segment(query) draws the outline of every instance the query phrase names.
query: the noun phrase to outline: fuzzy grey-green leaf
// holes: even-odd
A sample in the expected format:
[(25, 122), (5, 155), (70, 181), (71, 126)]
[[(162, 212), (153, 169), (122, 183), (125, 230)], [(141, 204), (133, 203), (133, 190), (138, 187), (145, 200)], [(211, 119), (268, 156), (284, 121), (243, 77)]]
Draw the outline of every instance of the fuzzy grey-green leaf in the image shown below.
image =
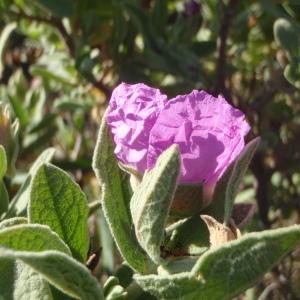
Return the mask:
[(171, 204), (174, 194), (180, 169), (180, 160), (178, 146), (174, 145), (162, 153), (152, 171), (146, 172), (141, 183), (135, 191), (130, 203), (130, 208), (137, 238), (142, 247), (148, 254), (155, 263), (159, 264), (161, 260), (160, 253), (160, 249), (163, 239), (165, 226)]
[[(32, 253), (51, 249), (60, 251), (69, 255), (71, 255), (70, 251), (60, 238), (46, 226), (40, 225), (24, 224), (24, 218), (11, 218), (1, 223), (2, 229), (0, 232), (0, 247), (5, 247), (10, 249), (19, 250), (32, 251)], [(4, 290), (5, 300), (39, 299), (52, 300), (53, 298), (48, 283), (37, 273), (30, 267), (18, 260), (14, 260), (5, 258), (0, 255), (0, 291)], [(21, 225), (13, 225), (13, 224), (21, 223)]]
[(17, 259), (29, 266), (42, 276), (46, 280), (60, 290), (68, 295), (77, 299), (88, 300), (100, 300), (104, 299), (102, 290), (97, 281), (85, 266), (78, 262), (74, 259), (64, 254), (64, 253), (52, 250), (39, 252), (15, 251), (3, 248), (0, 248), (0, 257), (7, 259), (15, 260)]
[(205, 284), (205, 295), (204, 299), (230, 299), (253, 285), (268, 271), (291, 250), (300, 243), (300, 226), (296, 225), (290, 227), (265, 231), (257, 233), (250, 233), (239, 239), (207, 252), (202, 256), (194, 267), (192, 272), (196, 278), (200, 278)]
[(21, 217), (16, 217), (14, 218), (6, 219), (0, 223), (0, 230), (7, 228), (5, 227), (10, 227), (16, 225), (22, 224), (26, 224), (28, 223), (27, 218)]
[(184, 273), (169, 275), (144, 275), (146, 276), (135, 274), (134, 278), (141, 287), (146, 291), (152, 294), (161, 300), (172, 300), (176, 299), (193, 300), (206, 299), (213, 300), (209, 298), (202, 297), (202, 294), (197, 290), (202, 287), (203, 287), (203, 283), (197, 280), (190, 274), (190, 273), (186, 272)]
[(86, 259), (89, 243), (87, 223), (88, 209), (87, 200), (80, 188), (64, 171), (52, 165), (43, 164), (38, 170), (33, 180), (30, 197), (30, 203), (28, 209), (29, 222), (43, 224), (47, 225), (61, 237), (67, 244), (76, 258), (82, 261)]
[(228, 223), (230, 219), (234, 203), (235, 197), (238, 191), (240, 184), (252, 158), (260, 142), (259, 136), (247, 144), (243, 150), (232, 164), (228, 167), (226, 171), (218, 182), (214, 190), (212, 204), (201, 213), (206, 214), (214, 217), (217, 221), (222, 222)]
[(9, 300), (25, 300), (32, 299), (53, 300), (52, 292), (51, 292), (49, 284), (42, 278), (40, 274), (36, 273), (33, 269), (22, 262), (17, 260), (6, 259), (5, 257), (0, 257), (0, 288), (2, 299)]
[(48, 148), (41, 153), (34, 163), (30, 169), (28, 174), (24, 182), (13, 199), (12, 200), (9, 206), (8, 212), (5, 215), (6, 219), (7, 218), (15, 216), (21, 216), (26, 214), (26, 210), (28, 202), (29, 202), (32, 179), (38, 169), (42, 164), (50, 162), (54, 156), (55, 150), (54, 148)]
[(217, 248), (208, 251), (200, 257), (198, 261), (190, 272), (167, 275), (135, 275), (134, 278), (143, 289), (155, 295), (160, 299), (164, 299), (169, 300), (173, 299), (196, 300), (200, 299), (221, 300), (231, 299), (235, 296), (244, 291), (253, 285), (282, 258), (297, 245), (300, 243), (300, 225), (290, 227), (248, 234), (237, 240), (225, 244)]
[(257, 149), (260, 142), (260, 138), (258, 137), (253, 140), (247, 144), (234, 163), (233, 168), (228, 181), (226, 189), (225, 196), (224, 220), (225, 224), (229, 223), (233, 207), (234, 201), (238, 191), (239, 187), (248, 168), (250, 162), (254, 154)]
[(141, 273), (147, 273), (150, 267), (150, 260), (140, 246), (137, 241), (132, 229), (133, 226), (129, 210), (128, 195), (128, 186), (124, 184), (121, 171), (118, 167), (117, 161), (113, 152), (113, 145), (105, 119), (103, 115), (93, 159), (93, 168), (102, 189), (102, 208), (113, 237), (121, 254), (129, 265), (135, 270)]
[(4, 229), (0, 230), (0, 246), (5, 247), (16, 250), (32, 251), (57, 250), (67, 254), (71, 256), (70, 250), (59, 237), (57, 234), (50, 230), (51, 229), (47, 226), (35, 224), (21, 224), (8, 227)]
[(35, 272), (32, 268), (21, 262), (16, 261), (15, 273), (18, 274), (18, 280), (14, 280), (14, 299), (23, 300), (34, 299), (51, 300), (53, 299), (49, 284), (43, 279), (41, 275)]

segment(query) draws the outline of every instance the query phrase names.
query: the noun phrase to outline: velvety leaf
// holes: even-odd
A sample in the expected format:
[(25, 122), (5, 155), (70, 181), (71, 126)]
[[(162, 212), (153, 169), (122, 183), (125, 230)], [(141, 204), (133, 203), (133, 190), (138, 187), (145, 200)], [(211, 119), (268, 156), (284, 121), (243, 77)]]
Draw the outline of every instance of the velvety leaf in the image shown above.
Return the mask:
[(34, 299), (53, 300), (52, 292), (51, 292), (49, 284), (42, 278), (40, 274), (36, 273), (33, 269), (22, 262), (15, 260), (8, 260), (5, 258), (0, 256), (0, 288), (1, 294), (0, 299), (11, 300), (23, 300)]
[(16, 225), (22, 224), (26, 224), (28, 223), (27, 218), (21, 217), (17, 217), (13, 218), (7, 219), (1, 222), (0, 225), (0, 230), (5, 229), (3, 228), (10, 227)]
[(42, 275), (44, 279), (68, 295), (77, 299), (88, 300), (99, 300), (104, 299), (102, 290), (96, 279), (93, 276), (86, 267), (81, 264), (74, 259), (64, 254), (64, 253), (52, 250), (40, 252), (14, 251), (0, 247), (0, 257), (10, 260), (18, 259), (33, 269), (38, 273)]
[(30, 202), (28, 208), (29, 223), (36, 223), (48, 225), (54, 231), (65, 241), (70, 248), (74, 256), (83, 262), (86, 258), (89, 245), (87, 222), (88, 209), (86, 197), (77, 184), (62, 170), (52, 165), (43, 164), (38, 170), (33, 179), (30, 197)]
[(6, 172), (7, 168), (7, 161), (5, 149), (0, 143), (0, 179), (1, 181), (4, 176)]
[(291, 226), (293, 227), (272, 230), (256, 233), (248, 234), (241, 238), (208, 251), (201, 256), (191, 272), (182, 273), (170, 275), (135, 275), (134, 278), (143, 289), (155, 295), (160, 299), (177, 299), (194, 300), (199, 299), (222, 300), (231, 299), (253, 285), (285, 255), (300, 243), (300, 226)]
[(254, 154), (257, 149), (260, 142), (260, 138), (258, 137), (248, 143), (235, 161), (233, 167), (230, 177), (227, 183), (227, 186), (225, 194), (225, 203), (224, 220), (225, 224), (229, 223), (230, 219), (235, 198), (238, 192), (239, 187), (248, 168), (250, 162)]
[(5, 216), (7, 218), (14, 216), (16, 216), (25, 215), (28, 202), (29, 202), (31, 185), (32, 179), (40, 166), (45, 163), (46, 163), (50, 162), (53, 157), (55, 152), (55, 148), (48, 148), (41, 153), (34, 163), (30, 169), (28, 174), (24, 182), (10, 204), (9, 207), (8, 211)]
[(162, 243), (164, 235), (164, 230), (170, 207), (173, 198), (180, 169), (180, 162), (179, 151), (177, 145), (174, 145), (160, 155), (154, 168), (150, 171), (146, 172), (141, 183), (135, 191), (130, 204), (130, 208), (137, 238), (140, 244), (154, 262), (159, 264), (161, 260), (160, 253), (160, 247)]
[(204, 210), (203, 214), (212, 215), (217, 221), (221, 222), (225, 221), (226, 225), (230, 219), (235, 198), (246, 171), (253, 156), (260, 142), (260, 138), (258, 137), (248, 143), (240, 154), (235, 161), (231, 164), (215, 187), (212, 204), (205, 210)]
[(100, 128), (97, 142), (94, 154), (93, 163), (93, 167), (102, 189), (102, 206), (106, 219), (119, 250), (121, 254), (129, 265), (135, 270), (141, 273), (146, 273), (149, 269), (150, 265), (150, 261), (146, 254), (142, 249), (138, 243), (135, 236), (131, 230), (133, 226), (129, 210), (128, 197), (128, 186), (124, 186), (122, 179), (122, 175), (121, 171), (118, 167), (117, 161), (114, 155), (112, 142), (104, 115)]
[(239, 239), (212, 250), (206, 252), (199, 260), (192, 271), (196, 278), (205, 283), (205, 289), (206, 291), (204, 299), (229, 299), (253, 285), (285, 255), (300, 243), (300, 226), (295, 226), (290, 227), (265, 231), (257, 233), (250, 233)]
[[(14, 218), (6, 220), (0, 224), (0, 246), (10, 248), (10, 249), (32, 251), (37, 252), (51, 249), (60, 251), (70, 255), (70, 251), (60, 238), (46, 226), (38, 225), (23, 224), (27, 220), (24, 218)], [(4, 291), (5, 299), (12, 299), (16, 300), (23, 299), (25, 300), (30, 299), (53, 299), (49, 284), (37, 273), (30, 267), (22, 262), (17, 260), (8, 260), (0, 255), (0, 291)], [(13, 225), (15, 224), (20, 224), (22, 225)]]
[(53, 299), (49, 284), (42, 278), (42, 276), (37, 273), (31, 268), (26, 265), (26, 264), (16, 261), (16, 271), (15, 271), (18, 275), (18, 280), (14, 280), (14, 298), (22, 300), (33, 299)]
[(52, 249), (53, 250), (57, 250), (67, 254), (71, 255), (69, 248), (64, 243), (59, 237), (56, 233), (52, 232), (48, 226), (33, 224), (21, 224), (8, 227), (4, 229), (0, 230), (0, 246), (5, 247), (16, 250), (31, 251), (43, 251)]
[(199, 290), (203, 285), (200, 281), (196, 280), (189, 272), (182, 273), (173, 275), (144, 275), (146, 276), (138, 275), (134, 275), (134, 278), (141, 287), (146, 291), (154, 295), (159, 299), (163, 300), (167, 300), (182, 299), (187, 300), (208, 299), (213, 300), (217, 298), (207, 298), (203, 297)]

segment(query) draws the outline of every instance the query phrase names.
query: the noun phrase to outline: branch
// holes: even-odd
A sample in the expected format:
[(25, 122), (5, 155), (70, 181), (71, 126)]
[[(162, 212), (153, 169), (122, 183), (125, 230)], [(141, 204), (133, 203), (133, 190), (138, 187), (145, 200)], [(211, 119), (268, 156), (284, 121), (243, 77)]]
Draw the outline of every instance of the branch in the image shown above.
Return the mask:
[(269, 229), (271, 224), (271, 223), (268, 217), (269, 208), (268, 189), (272, 173), (268, 170), (265, 167), (263, 162), (264, 156), (260, 153), (256, 153), (253, 158), (253, 160), (250, 166), (251, 169), (256, 178), (258, 186), (257, 185), (256, 194), (256, 198), (258, 206), (260, 219), (264, 227), (265, 228)]
[(272, 101), (274, 96), (279, 92), (284, 92), (284, 93), (289, 95), (294, 93), (298, 90), (288, 82), (285, 78), (282, 72), (282, 69), (278, 69), (274, 71), (273, 70), (272, 78), (268, 81), (265, 82), (261, 89), (260, 89), (256, 92), (253, 91), (254, 94), (252, 102), (250, 104), (250, 109), (257, 112), (261, 111), (268, 102)]
[(57, 18), (52, 16), (48, 18), (46, 17), (37, 16), (29, 15), (25, 13), (22, 11), (15, 12), (11, 11), (4, 12), (15, 17), (18, 19), (23, 18), (23, 19), (27, 19), (33, 21), (44, 23), (48, 24), (56, 28), (62, 37), (72, 57), (76, 56), (75, 55), (75, 45), (73, 40), (71, 36), (69, 35), (60, 19)]
[[(21, 18), (48, 24), (52, 26), (57, 29), (61, 36), (71, 56), (71, 57), (75, 59), (76, 53), (76, 49), (74, 41), (71, 35), (68, 33), (60, 19), (53, 16), (47, 17), (35, 16), (29, 15), (25, 13), (22, 11), (17, 12), (9, 11), (4, 12), (8, 14), (9, 14), (19, 19)], [(91, 81), (92, 85), (103, 92), (105, 95), (108, 100), (112, 91), (100, 81)]]
[(220, 93), (224, 95), (228, 102), (230, 99), (230, 91), (226, 87), (225, 83), (226, 79), (226, 67), (227, 45), (227, 41), (231, 24), (235, 9), (240, 1), (238, 0), (230, 0), (227, 6), (222, 3), (222, 11), (224, 11), (220, 25), (217, 43), (218, 57), (217, 61), (216, 74), (217, 79), (215, 89), (216, 94)]
[(94, 81), (96, 82), (92, 82), (93, 86), (97, 88), (102, 91), (105, 95), (107, 99), (109, 99), (111, 95), (111, 90), (105, 85), (100, 81)]

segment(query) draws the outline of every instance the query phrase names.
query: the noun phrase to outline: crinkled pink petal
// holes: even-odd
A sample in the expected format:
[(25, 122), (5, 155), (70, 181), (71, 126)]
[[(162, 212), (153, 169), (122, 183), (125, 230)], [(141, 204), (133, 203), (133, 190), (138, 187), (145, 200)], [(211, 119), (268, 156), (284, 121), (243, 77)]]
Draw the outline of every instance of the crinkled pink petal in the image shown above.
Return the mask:
[(222, 175), (226, 169), (244, 148), (244, 137), (249, 132), (250, 128), (243, 113), (226, 102), (224, 98), (220, 96), (216, 98), (203, 91), (197, 91), (195, 90), (187, 95), (180, 95), (168, 101), (164, 108), (160, 113), (150, 133), (149, 145), (147, 157), (147, 168), (151, 169), (154, 165), (159, 155), (166, 149), (174, 143), (178, 144), (180, 149), (182, 166), (179, 183), (199, 183), (214, 184)]
[(142, 84), (133, 85), (122, 83), (114, 91), (110, 101), (107, 122), (111, 130), (116, 147), (115, 153), (121, 162), (134, 168), (141, 173), (153, 167), (159, 155), (174, 143), (179, 145), (182, 163), (179, 183), (202, 183), (213, 185), (222, 176), (226, 169), (239, 154), (245, 146), (244, 139), (250, 128), (242, 112), (234, 108), (222, 97), (215, 98), (204, 91), (193, 91), (187, 95), (180, 95), (167, 102), (167, 97), (158, 90)]
[(161, 94), (159, 90), (149, 87), (144, 84), (130, 84), (122, 83), (113, 90), (109, 105), (109, 109), (106, 120), (111, 130), (116, 147), (115, 151), (116, 157), (124, 164), (129, 165), (136, 169), (143, 174), (147, 167), (147, 152), (149, 141), (149, 134), (161, 110), (165, 105), (167, 98), (166, 96)]

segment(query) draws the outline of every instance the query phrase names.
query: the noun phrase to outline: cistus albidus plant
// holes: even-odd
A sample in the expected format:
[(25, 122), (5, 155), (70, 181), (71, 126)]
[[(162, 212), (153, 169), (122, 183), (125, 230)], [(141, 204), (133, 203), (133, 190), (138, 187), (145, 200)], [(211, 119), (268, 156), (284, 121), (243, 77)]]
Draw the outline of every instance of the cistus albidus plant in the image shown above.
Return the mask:
[[(90, 270), (95, 262), (95, 253), (89, 253), (88, 215), (94, 211), (94, 205), (88, 205), (86, 196), (68, 174), (50, 163), (55, 150), (50, 148), (41, 153), (29, 171), (22, 186), (10, 201), (4, 182), (9, 166), (5, 147), (0, 146), (0, 201), (0, 299), (70, 299), (95, 300), (128, 299), (132, 300), (151, 299), (231, 299), (253, 285), (283, 257), (300, 243), (300, 225), (246, 234), (240, 229), (253, 216), (254, 206), (248, 203), (234, 203), (235, 197), (251, 159), (259, 145), (259, 137), (245, 144), (244, 138), (250, 129), (243, 113), (230, 105), (220, 96), (216, 98), (203, 91), (195, 91), (169, 100), (160, 91), (141, 84), (133, 85), (121, 84), (114, 91), (107, 111), (102, 120), (94, 153), (93, 166), (101, 187), (101, 206), (113, 237), (127, 267), (134, 276), (126, 275), (127, 285), (120, 274), (108, 278), (102, 287)], [(11, 135), (14, 143), (17, 135)]]
[[(240, 293), (238, 300), (273, 299), (295, 299), (300, 297), (299, 272), (298, 246), (260, 280), (254, 283), (259, 276), (249, 276), (247, 285), (240, 281), (252, 271), (261, 274), (266, 270), (263, 263), (280, 256), (277, 242), (263, 259), (245, 246), (237, 254), (233, 245), (240, 242), (249, 232), (285, 227), (300, 222), (300, 143), (300, 107), (299, 103), (300, 61), (299, 40), (300, 8), (299, 1), (254, 1), (144, 0), (100, 1), (38, 0), (34, 1), (2, 0), (0, 34), (0, 99), (3, 103), (3, 118), (0, 124), (0, 170), (0, 299), (29, 299), (58, 300), (71, 298), (92, 299), (149, 299), (137, 283), (138, 276), (154, 276), (145, 278), (159, 299), (168, 297), (159, 289), (171, 286), (179, 288), (168, 298), (229, 298)], [(91, 160), (96, 141), (96, 129), (117, 82), (148, 83), (161, 90), (162, 98), (172, 98), (201, 88), (217, 97), (221, 93), (226, 100), (244, 113), (251, 129), (245, 138), (243, 149), (216, 181), (208, 182), (204, 171), (203, 178), (193, 183), (177, 181), (169, 210), (164, 210), (167, 220), (157, 207), (157, 201), (143, 203), (143, 199), (150, 199), (148, 193), (137, 193), (155, 180), (143, 178), (146, 169), (154, 172), (158, 156), (173, 145), (162, 147), (166, 137), (162, 132), (171, 131), (170, 124), (161, 131), (160, 111), (153, 120), (158, 123), (157, 152), (151, 153), (153, 166), (141, 171), (112, 153), (117, 145), (110, 127), (112, 146), (107, 142), (102, 143), (103, 162), (99, 163), (102, 194), (92, 173)], [(248, 147), (256, 148), (256, 135), (262, 140), (236, 195), (241, 176), (235, 175), (251, 153)], [(193, 152), (180, 146), (179, 139), (189, 126), (178, 121), (171, 136), (175, 135), (182, 165), (182, 156)], [(108, 231), (101, 208), (87, 207), (87, 201), (99, 205), (101, 199), (115, 239), (123, 256), (122, 260)], [(164, 199), (163, 188), (168, 187), (164, 194), (169, 195), (173, 188), (163, 173), (160, 177), (163, 184), (156, 199)], [(201, 165), (193, 159), (194, 171), (204, 170), (205, 161), (211, 169), (209, 156)], [(299, 241), (295, 234), (293, 239), (286, 239), (280, 245), (291, 248)], [(224, 258), (224, 245), (230, 245), (230, 257), (215, 262), (216, 258)], [(49, 164), (53, 156), (53, 162), (75, 177), (70, 177), (60, 169)], [(145, 213), (149, 213), (149, 235), (147, 230)], [(170, 181), (172, 170), (178, 170), (172, 165), (167, 174)], [(258, 208), (250, 223), (246, 224), (255, 210), (254, 202)], [(264, 242), (255, 245), (258, 255)], [(200, 259), (203, 265), (196, 270), (196, 261)], [(152, 218), (158, 228), (150, 226)], [(86, 227), (88, 215), (89, 235)], [(256, 265), (264, 269), (257, 272)], [(219, 251), (213, 258), (212, 251)], [(252, 285), (246, 293), (242, 291)], [(134, 209), (138, 203), (141, 209)], [(217, 167), (221, 164), (218, 156)], [(120, 266), (122, 261), (128, 266)]]
[(132, 270), (131, 284), (123, 285), (121, 277), (110, 276), (102, 286), (89, 270), (94, 263), (95, 254), (89, 254), (88, 215), (92, 213), (93, 206), (88, 206), (86, 195), (67, 173), (49, 163), (54, 155), (54, 148), (46, 149), (38, 158), (30, 170), (23, 184), (11, 201), (3, 183), (8, 169), (6, 148), (0, 146), (0, 179), (3, 187), (0, 194), (2, 200), (0, 230), (0, 260), (1, 264), (0, 283), (1, 299), (22, 299), (24, 295), (32, 299), (66, 299), (70, 297), (83, 300), (120, 299), (216, 299), (231, 299), (252, 286), (283, 257), (300, 243), (300, 230), (299, 225), (253, 233), (245, 232), (240, 228), (253, 216), (254, 208), (250, 203), (233, 203), (239, 187), (250, 161), (259, 145), (259, 137), (245, 144), (245, 137), (250, 129), (243, 113), (230, 105), (220, 96), (216, 98), (203, 91), (196, 91), (169, 99), (159, 91), (143, 84), (129, 85), (123, 83), (114, 90), (108, 110), (102, 119), (92, 165), (101, 186), (101, 206), (113, 237), (126, 265)]
[(285, 255), (299, 243), (300, 231), (298, 226), (245, 234), (241, 233), (239, 226), (245, 224), (254, 212), (253, 205), (241, 204), (234, 204), (235, 197), (251, 159), (258, 147), (260, 139), (256, 138), (245, 145), (245, 137), (250, 130), (244, 114), (230, 105), (222, 96), (214, 97), (204, 91), (195, 90), (188, 94), (169, 99), (158, 90), (142, 84), (133, 85), (122, 83), (113, 91), (108, 110), (103, 118), (95, 151), (93, 166), (102, 187), (102, 207), (119, 250), (127, 264), (135, 271), (134, 279), (140, 287), (160, 299), (230, 299), (253, 285)]

